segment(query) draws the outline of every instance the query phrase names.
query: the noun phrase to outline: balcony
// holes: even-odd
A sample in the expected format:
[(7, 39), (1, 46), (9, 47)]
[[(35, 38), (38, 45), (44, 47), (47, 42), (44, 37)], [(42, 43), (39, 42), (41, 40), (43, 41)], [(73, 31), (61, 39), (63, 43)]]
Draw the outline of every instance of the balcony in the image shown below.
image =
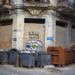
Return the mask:
[(39, 7), (44, 8), (50, 8), (48, 7), (52, 8), (50, 7), (56, 7), (57, 6), (56, 2), (57, 4), (57, 0), (0, 0), (0, 5), (4, 7), (4, 8), (11, 9), (20, 7), (21, 8), (34, 7), (36, 7), (41, 8)]
[[(9, 8), (10, 4), (10, 0), (0, 0), (0, 9), (1, 9)], [(2, 10), (0, 10), (0, 11), (1, 11)]]
[(69, 17), (73, 15), (73, 13), (72, 13), (74, 9), (73, 8), (73, 4), (68, 0), (62, 0), (58, 1), (58, 3), (57, 8), (59, 13), (61, 14)]
[(61, 0), (59, 1), (58, 2), (58, 6), (57, 4), (58, 10), (59, 11), (70, 11), (74, 8), (73, 7), (72, 3), (68, 0)]
[(9, 13), (8, 8), (7, 10), (6, 5), (9, 5), (10, 4), (10, 0), (0, 0), (0, 15)]
[(10, 0), (0, 0), (0, 5), (7, 5), (5, 4), (9, 5), (10, 4)]
[(46, 8), (50, 8), (48, 7), (52, 8), (50, 7), (56, 7), (57, 5), (57, 0), (23, 0), (24, 6), (25, 7), (37, 7)]

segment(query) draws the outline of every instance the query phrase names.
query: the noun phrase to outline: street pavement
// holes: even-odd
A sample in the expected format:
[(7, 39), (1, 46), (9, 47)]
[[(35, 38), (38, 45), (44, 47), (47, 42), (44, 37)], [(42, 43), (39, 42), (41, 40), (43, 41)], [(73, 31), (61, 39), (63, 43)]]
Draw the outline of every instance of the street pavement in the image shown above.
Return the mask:
[(47, 68), (31, 68), (33, 69), (21, 67), (20, 69), (20, 67), (16, 67), (9, 65), (0, 65), (0, 75), (75, 75), (75, 64), (71, 64), (73, 65), (69, 65), (65, 67), (61, 67)]

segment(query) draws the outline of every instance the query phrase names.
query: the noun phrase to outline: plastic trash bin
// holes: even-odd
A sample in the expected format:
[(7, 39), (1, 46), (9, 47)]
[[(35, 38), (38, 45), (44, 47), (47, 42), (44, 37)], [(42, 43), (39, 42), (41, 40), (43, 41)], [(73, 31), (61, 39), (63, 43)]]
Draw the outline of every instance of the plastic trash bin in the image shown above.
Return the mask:
[(6, 51), (0, 51), (0, 64), (7, 64), (8, 62), (8, 52)]
[(51, 63), (51, 55), (50, 55), (45, 52), (40, 52), (39, 51), (38, 56), (36, 63), (37, 67), (44, 67), (46, 65), (50, 65)]
[(11, 49), (8, 53), (8, 63), (12, 65), (16, 65), (17, 55), (18, 53), (19, 55), (19, 51), (16, 50), (18, 49)]
[(30, 68), (35, 66), (35, 53), (20, 53), (20, 64), (21, 68), (23, 66)]

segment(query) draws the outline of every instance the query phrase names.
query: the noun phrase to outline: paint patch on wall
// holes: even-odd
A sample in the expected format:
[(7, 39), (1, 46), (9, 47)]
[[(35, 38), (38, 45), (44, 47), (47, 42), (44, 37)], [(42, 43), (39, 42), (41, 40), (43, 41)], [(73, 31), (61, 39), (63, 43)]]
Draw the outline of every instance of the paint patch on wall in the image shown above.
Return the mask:
[(42, 51), (43, 47), (41, 42), (38, 40), (32, 40), (34, 41), (29, 40), (28, 42), (27, 40), (26, 46), (26, 50), (31, 51)]

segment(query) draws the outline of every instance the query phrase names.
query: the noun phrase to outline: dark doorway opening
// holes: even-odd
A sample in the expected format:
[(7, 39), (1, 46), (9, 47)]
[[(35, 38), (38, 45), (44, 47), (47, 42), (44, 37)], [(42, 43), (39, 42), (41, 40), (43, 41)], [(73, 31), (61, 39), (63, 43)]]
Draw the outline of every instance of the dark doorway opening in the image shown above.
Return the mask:
[(25, 18), (24, 21), (24, 23), (32, 23), (43, 24), (45, 23), (45, 19), (37, 18)]

